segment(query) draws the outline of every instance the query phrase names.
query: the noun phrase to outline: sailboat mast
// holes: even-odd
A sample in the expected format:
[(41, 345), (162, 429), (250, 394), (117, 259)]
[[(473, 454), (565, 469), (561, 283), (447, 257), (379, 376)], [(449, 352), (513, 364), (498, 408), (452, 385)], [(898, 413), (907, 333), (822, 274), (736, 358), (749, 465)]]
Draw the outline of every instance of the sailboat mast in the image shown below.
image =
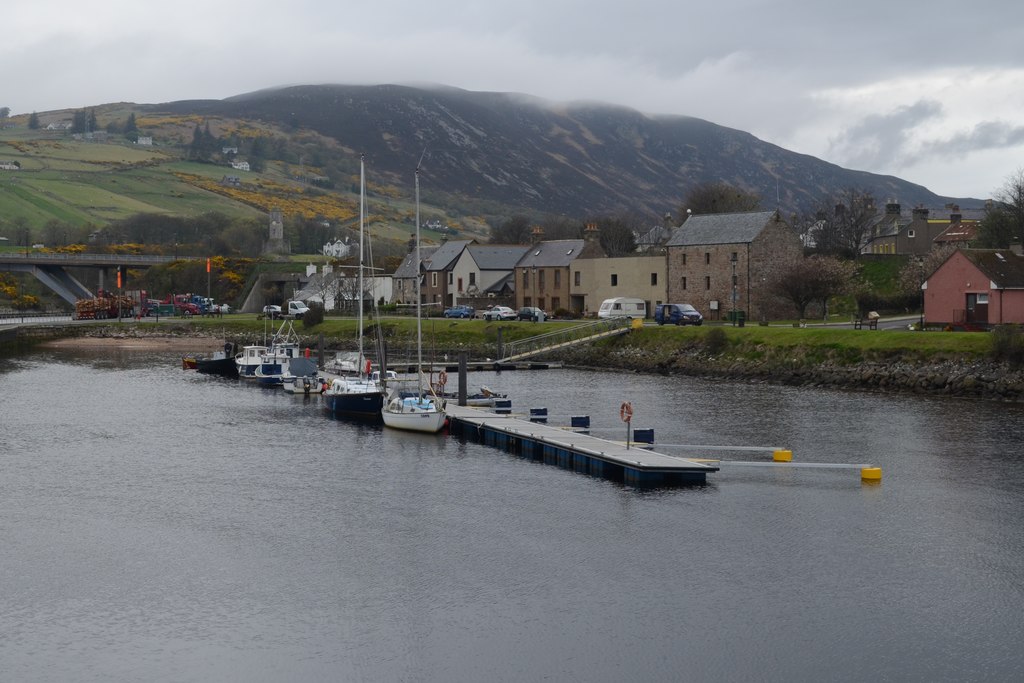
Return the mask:
[(416, 252), (415, 258), (417, 271), (415, 294), (416, 292), (417, 332), (417, 349), (418, 391), (422, 392), (423, 383), (422, 368), (422, 347), (421, 314), (420, 246), (420, 220), (419, 197), (419, 166), (416, 167), (415, 174), (415, 216), (416, 230), (415, 234)]
[(365, 182), (364, 155), (360, 154), (360, 200), (359, 229), (358, 290), (357, 295), (358, 315), (357, 319), (358, 329), (358, 371), (362, 373), (364, 365), (363, 355), (364, 351), (363, 346), (363, 286), (364, 243), (365, 197)]

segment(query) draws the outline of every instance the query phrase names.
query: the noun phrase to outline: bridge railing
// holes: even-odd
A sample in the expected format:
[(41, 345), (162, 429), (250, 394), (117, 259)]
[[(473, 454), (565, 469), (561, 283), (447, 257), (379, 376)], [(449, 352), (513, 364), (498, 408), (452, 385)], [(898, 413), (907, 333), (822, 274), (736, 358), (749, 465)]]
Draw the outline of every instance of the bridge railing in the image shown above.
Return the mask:
[(168, 263), (178, 260), (195, 260), (199, 257), (124, 254), (60, 253), (33, 252), (28, 254), (19, 252), (10, 252), (0, 255), (0, 258), (16, 260), (67, 264), (80, 263), (94, 263), (101, 262), (115, 265), (133, 263)]
[(579, 342), (593, 336), (631, 326), (632, 322), (631, 318), (620, 317), (591, 321), (570, 327), (564, 328), (503, 344), (502, 356), (509, 358), (536, 351), (575, 342)]

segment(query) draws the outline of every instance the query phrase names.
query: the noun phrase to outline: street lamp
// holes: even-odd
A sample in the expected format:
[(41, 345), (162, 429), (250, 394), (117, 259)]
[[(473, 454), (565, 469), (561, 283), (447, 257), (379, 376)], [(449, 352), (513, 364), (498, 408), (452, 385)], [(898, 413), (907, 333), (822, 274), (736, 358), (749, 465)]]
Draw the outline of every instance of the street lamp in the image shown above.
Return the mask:
[(737, 309), (737, 278), (736, 271), (738, 258), (736, 252), (733, 252), (730, 259), (732, 268), (732, 316), (733, 324), (736, 325), (738, 321)]

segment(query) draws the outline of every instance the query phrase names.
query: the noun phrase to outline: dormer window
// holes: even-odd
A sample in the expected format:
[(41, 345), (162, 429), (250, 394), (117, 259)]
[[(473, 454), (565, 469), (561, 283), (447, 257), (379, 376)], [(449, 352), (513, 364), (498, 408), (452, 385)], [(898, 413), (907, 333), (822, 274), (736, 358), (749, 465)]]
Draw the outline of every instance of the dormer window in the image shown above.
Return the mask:
[(915, 231), (912, 229), (907, 232), (908, 238), (914, 238), (915, 236)]

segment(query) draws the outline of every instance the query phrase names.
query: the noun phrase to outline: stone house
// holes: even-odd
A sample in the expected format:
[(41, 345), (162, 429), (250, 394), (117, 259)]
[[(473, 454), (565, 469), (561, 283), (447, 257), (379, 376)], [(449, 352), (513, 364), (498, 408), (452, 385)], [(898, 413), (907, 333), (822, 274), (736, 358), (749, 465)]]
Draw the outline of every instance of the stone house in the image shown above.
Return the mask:
[(986, 327), (992, 325), (1011, 323), (1024, 324), (1024, 258), (1018, 250), (958, 249), (927, 277), (922, 285), (925, 322), (929, 324)]
[(768, 292), (768, 285), (783, 264), (803, 257), (802, 245), (799, 237), (775, 210), (741, 213), (692, 215), (675, 230), (666, 245), (667, 257), (667, 302), (692, 304), (709, 320), (727, 319), (733, 311), (743, 311), (748, 319), (758, 319), (783, 315), (775, 298)]
[[(648, 316), (653, 316), (655, 305), (665, 302), (667, 289), (667, 261), (663, 245), (670, 235), (666, 233), (663, 241), (652, 245), (642, 253), (619, 257), (598, 257), (580, 258), (573, 262), (571, 287), (573, 310), (585, 316), (595, 315), (604, 299), (619, 297), (642, 298), (646, 303)], [(596, 226), (588, 226), (585, 235), (599, 250), (599, 233)]]

